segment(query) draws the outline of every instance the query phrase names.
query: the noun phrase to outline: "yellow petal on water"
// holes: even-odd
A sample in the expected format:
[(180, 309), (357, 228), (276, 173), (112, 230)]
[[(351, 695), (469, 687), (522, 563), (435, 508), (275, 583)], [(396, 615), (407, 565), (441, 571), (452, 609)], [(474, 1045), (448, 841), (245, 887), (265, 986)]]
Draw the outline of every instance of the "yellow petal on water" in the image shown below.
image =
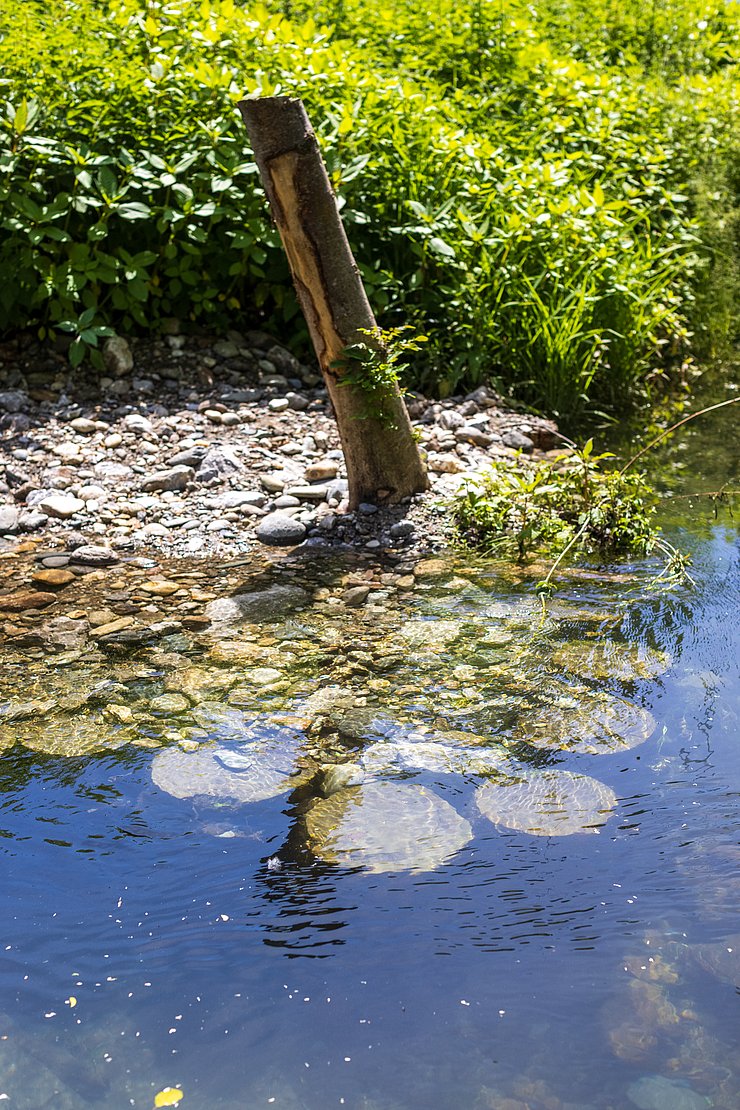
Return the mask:
[(71, 996), (66, 1000), (66, 1004), (71, 1007), (69, 1008), (74, 1008), (77, 1004), (77, 1000), (75, 996)]
[(154, 1101), (155, 1108), (176, 1106), (184, 1096), (182, 1090), (170, 1087), (167, 1087), (156, 1094)]

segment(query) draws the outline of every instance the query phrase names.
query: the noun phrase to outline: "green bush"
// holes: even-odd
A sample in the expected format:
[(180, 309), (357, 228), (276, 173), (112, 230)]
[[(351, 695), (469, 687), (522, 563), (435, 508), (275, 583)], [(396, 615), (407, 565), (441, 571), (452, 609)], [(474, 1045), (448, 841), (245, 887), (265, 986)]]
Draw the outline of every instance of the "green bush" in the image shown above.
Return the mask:
[(487, 552), (523, 559), (536, 552), (557, 555), (577, 545), (580, 551), (611, 558), (628, 555), (645, 556), (660, 540), (653, 519), (658, 498), (641, 474), (634, 472), (624, 474), (603, 467), (603, 460), (613, 457), (609, 454), (593, 455), (593, 441), (589, 440), (581, 450), (548, 463), (536, 462), (522, 457), (496, 460), (486, 472), (474, 481), (470, 480), (457, 497), (455, 511), (461, 537), (473, 546)]
[[(737, 6), (723, 0), (653, 6), (652, 24), (641, 7), (549, 2), (527, 7), (515, 0), (440, 0), (429, 13), (404, 0), (390, 7), (346, 0), (314, 9), (323, 26), (297, 4), (237, 6), (232, 0), (27, 0), (21, 5), (0, 0), (0, 332), (32, 327), (43, 337), (62, 329), (74, 335), (73, 359), (93, 351), (109, 327), (121, 332), (159, 328), (168, 317), (215, 330), (259, 322), (305, 349), (306, 336), (235, 103), (245, 95), (301, 95), (317, 130), (369, 294), (383, 327), (411, 326), (429, 336), (411, 384), (444, 394), (494, 378), (531, 403), (566, 416), (590, 406), (620, 407), (688, 353), (694, 308), (718, 304), (710, 274), (734, 274), (722, 175), (731, 184)], [(716, 321), (729, 330), (731, 296)]]

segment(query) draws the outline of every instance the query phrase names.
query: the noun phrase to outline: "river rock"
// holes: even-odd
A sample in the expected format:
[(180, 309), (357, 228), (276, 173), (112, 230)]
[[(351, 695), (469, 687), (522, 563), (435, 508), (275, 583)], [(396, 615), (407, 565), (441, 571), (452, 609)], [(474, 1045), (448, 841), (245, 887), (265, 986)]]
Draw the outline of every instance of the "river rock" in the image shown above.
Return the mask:
[(81, 434), (90, 435), (94, 433), (97, 429), (97, 425), (95, 421), (84, 417), (77, 417), (71, 421), (69, 426), (75, 431)]
[(287, 514), (278, 512), (266, 515), (260, 522), (255, 533), (260, 542), (272, 546), (291, 546), (299, 544), (303, 541), (306, 535), (306, 529), (303, 524)]
[(71, 571), (61, 568), (45, 568), (35, 571), (32, 577), (33, 581), (44, 586), (49, 586), (53, 588), (58, 588), (62, 587), (75, 579), (76, 575)]
[(92, 629), (90, 633), (91, 637), (98, 639), (107, 636), (129, 629), (134, 625), (134, 619), (130, 616), (123, 616)]
[(149, 707), (152, 712), (166, 714), (177, 714), (188, 711), (190, 707), (190, 703), (184, 695), (173, 692), (164, 694), (154, 697), (150, 702)]
[(167, 459), (167, 463), (169, 467), (186, 466), (198, 469), (206, 455), (208, 448), (204, 445), (195, 445), (195, 446), (179, 451)]
[(9, 413), (19, 413), (28, 403), (29, 399), (27, 395), (18, 389), (0, 392), (0, 410)]
[(166, 491), (184, 491), (196, 473), (191, 466), (178, 465), (167, 470), (158, 471), (145, 478), (141, 483), (141, 490), (145, 492)]
[(672, 1081), (661, 1075), (642, 1076), (627, 1088), (627, 1094), (631, 1102), (641, 1110), (706, 1110), (711, 1104), (708, 1100), (683, 1083)]
[(45, 513), (50, 516), (62, 519), (66, 519), (85, 509), (85, 502), (79, 498), (69, 495), (65, 496), (66, 495), (49, 495), (43, 498), (39, 503), (39, 508)]
[(56, 600), (56, 594), (45, 591), (24, 590), (0, 596), (0, 612), (23, 612), (28, 610), (44, 608)]
[(325, 482), (336, 477), (338, 472), (338, 465), (334, 460), (320, 460), (310, 464), (305, 470), (304, 475), (307, 482)]
[(299, 587), (286, 584), (278, 584), (263, 590), (216, 599), (208, 604), (205, 611), (206, 615), (214, 625), (236, 625), (248, 622), (253, 623), (280, 618), (286, 613), (298, 608), (308, 600), (308, 596), (304, 590)]
[(352, 608), (359, 607), (367, 600), (370, 590), (370, 586), (356, 586), (348, 589), (344, 592), (343, 599), (345, 605)]
[(202, 460), (196, 477), (199, 482), (206, 483), (229, 476), (234, 473), (243, 469), (242, 464), (233, 451), (225, 447), (213, 447), (207, 451)]
[(115, 336), (108, 339), (103, 348), (103, 358), (106, 369), (112, 377), (122, 377), (126, 375), (133, 369), (134, 363), (133, 355), (127, 341), (121, 337)]
[(163, 579), (150, 579), (139, 584), (139, 589), (144, 592), (156, 596), (164, 597), (169, 596), (179, 591), (182, 587), (180, 583)]
[(5, 534), (11, 534), (17, 532), (19, 525), (19, 511), (13, 506), (0, 506), (0, 533)]
[(506, 446), (513, 449), (522, 451), (524, 453), (531, 453), (534, 448), (534, 443), (530, 437), (515, 429), (511, 429), (504, 432), (502, 436), (502, 443)]
[(118, 555), (109, 548), (104, 546), (83, 543), (75, 548), (71, 555), (71, 561), (75, 564), (100, 567), (114, 564), (119, 561)]

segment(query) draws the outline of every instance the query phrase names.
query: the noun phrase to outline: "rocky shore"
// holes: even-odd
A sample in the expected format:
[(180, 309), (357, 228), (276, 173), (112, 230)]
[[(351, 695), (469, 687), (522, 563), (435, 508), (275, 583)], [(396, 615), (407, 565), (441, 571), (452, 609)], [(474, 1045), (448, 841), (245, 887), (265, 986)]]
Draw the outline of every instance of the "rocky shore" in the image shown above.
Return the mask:
[(151, 341), (111, 340), (105, 348), (105, 375), (70, 374), (64, 355), (21, 340), (0, 348), (0, 542), (6, 549), (25, 537), (59, 549), (93, 543), (121, 552), (146, 551), (168, 556), (243, 554), (262, 545), (309, 545), (374, 549), (400, 547), (428, 552), (445, 542), (448, 514), (443, 504), (464, 474), (481, 468), (493, 455), (548, 451), (558, 444), (557, 428), (548, 421), (511, 412), (487, 389), (437, 403), (412, 395), (408, 407), (427, 457), (431, 483), (430, 492), (388, 509), (369, 504), (347, 514), (345, 470), (337, 431), (319, 376), (263, 332), (234, 333), (218, 341), (174, 335)]

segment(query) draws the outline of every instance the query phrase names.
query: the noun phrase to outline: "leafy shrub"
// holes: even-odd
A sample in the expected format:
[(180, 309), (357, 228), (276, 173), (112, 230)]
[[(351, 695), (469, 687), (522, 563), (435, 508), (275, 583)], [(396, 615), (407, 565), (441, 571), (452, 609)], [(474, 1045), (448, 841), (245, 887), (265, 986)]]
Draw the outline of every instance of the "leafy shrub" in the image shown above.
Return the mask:
[[(299, 3), (236, 5), (233, 0), (28, 0), (20, 5), (0, 0), (0, 332), (34, 326), (42, 337), (63, 329), (75, 335), (75, 359), (109, 328), (124, 331), (159, 328), (169, 317), (213, 329), (259, 322), (305, 349), (306, 335), (235, 104), (243, 95), (300, 94), (316, 127), (372, 304), (386, 327), (411, 326), (431, 339), (415, 364), (415, 386), (447, 394), (494, 377), (523, 398), (562, 415), (576, 413), (586, 405), (620, 406), (689, 350), (692, 302), (713, 303), (709, 272), (728, 274), (728, 234), (707, 183), (721, 162), (728, 182), (736, 88), (732, 75), (737, 6), (723, 0), (654, 4), (652, 25), (641, 7), (547, 2), (527, 8), (517, 0), (441, 0), (430, 13), (405, 0), (378, 8), (366, 0), (343, 0), (304, 12)], [(697, 216), (711, 229), (705, 246)], [(730, 327), (729, 307), (719, 322)]]
[(456, 514), (461, 535), (474, 546), (500, 555), (515, 555), (522, 560), (535, 550), (557, 555), (577, 542), (581, 550), (610, 557), (622, 555), (645, 555), (654, 547), (658, 535), (652, 521), (657, 499), (642, 475), (605, 469), (602, 464), (609, 454), (593, 455), (593, 441), (589, 440), (581, 450), (550, 463), (535, 462), (521, 457), (497, 460), (481, 479), (468, 482), (457, 501)]

